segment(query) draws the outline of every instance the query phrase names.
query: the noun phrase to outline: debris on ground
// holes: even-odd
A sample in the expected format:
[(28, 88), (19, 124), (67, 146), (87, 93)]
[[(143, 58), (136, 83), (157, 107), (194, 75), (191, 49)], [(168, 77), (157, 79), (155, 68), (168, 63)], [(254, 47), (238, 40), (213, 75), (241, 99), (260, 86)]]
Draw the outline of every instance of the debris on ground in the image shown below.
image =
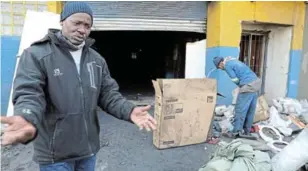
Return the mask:
[(206, 143), (211, 144), (216, 144), (220, 141), (219, 138), (212, 138), (214, 137), (210, 138), (206, 141)]
[(266, 142), (277, 141), (277, 140), (282, 141), (283, 137), (279, 132), (278, 130), (271, 126), (260, 125), (260, 127), (259, 134), (262, 139)]
[(268, 120), (269, 117), (268, 110), (269, 109), (268, 104), (266, 101), (266, 100), (264, 96), (260, 96), (258, 99), (257, 106), (256, 105), (256, 110), (254, 119), (254, 123), (256, 123), (262, 121)]
[(220, 142), (218, 148), (214, 154), (212, 159), (206, 164), (199, 169), (199, 171), (237, 171), (241, 170), (250, 171), (271, 171), (270, 157), (267, 153), (256, 150), (254, 150), (252, 146), (244, 143), (240, 140), (234, 140), (230, 143)]
[(213, 125), (213, 132), (225, 133), (229, 131), (232, 131), (233, 129), (232, 121), (234, 120), (234, 107), (235, 106), (231, 105), (227, 107), (228, 106), (222, 105), (224, 106), (217, 106), (215, 109), (215, 115)]
[[(252, 170), (257, 171), (260, 169), (263, 171), (272, 169), (270, 167), (258, 168), (253, 159), (249, 154), (254, 154), (260, 152), (264, 152), (272, 162), (270, 162), (263, 160), (268, 166), (278, 167), (272, 171), (294, 171), (300, 169), (300, 171), (306, 171), (306, 165), (308, 165), (308, 157), (307, 153), (308, 149), (308, 100), (299, 100), (288, 98), (278, 98), (273, 100), (273, 105), (270, 107), (263, 96), (259, 96), (258, 102), (253, 126), (250, 131), (259, 137), (254, 140), (239, 138), (233, 140), (229, 145), (224, 142), (212, 142), (222, 135), (229, 135), (233, 128), (232, 123), (234, 119), (234, 105), (228, 106), (224, 105), (216, 107), (213, 125), (212, 137), (206, 142), (213, 144), (218, 143), (218, 148), (211, 161), (198, 170), (201, 171), (205, 171), (240, 170)], [(240, 159), (235, 155), (239, 152), (243, 152), (244, 157)], [(234, 138), (234, 136), (229, 136), (229, 138)]]
[(260, 150), (258, 151), (268, 152), (272, 150), (266, 143), (265, 141), (258, 141), (246, 139), (240, 138), (238, 138), (239, 141), (240, 139), (243, 143), (248, 144), (252, 146), (254, 150)]
[(272, 162), (272, 167), (273, 171), (294, 171), (299, 169), (303, 166), (308, 162), (308, 152), (307, 154), (308, 148), (308, 128), (305, 128), (292, 142), (281, 150), (278, 154), (273, 157)]
[(288, 114), (293, 114), (300, 115), (302, 112), (302, 106), (300, 102), (298, 100), (289, 98), (277, 98), (279, 99), (274, 99), (273, 102), (274, 105), (277, 109), (279, 113)]

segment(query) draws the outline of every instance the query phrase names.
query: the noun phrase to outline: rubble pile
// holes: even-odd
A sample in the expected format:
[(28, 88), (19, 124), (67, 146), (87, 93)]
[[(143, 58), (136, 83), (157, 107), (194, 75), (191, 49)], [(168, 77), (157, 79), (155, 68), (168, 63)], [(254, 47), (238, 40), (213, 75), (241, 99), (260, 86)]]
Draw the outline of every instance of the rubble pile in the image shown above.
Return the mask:
[[(268, 153), (270, 157), (272, 167), (268, 169), (260, 169), (266, 171), (295, 171), (301, 169), (301, 171), (305, 171), (307, 169), (308, 157), (307, 151), (308, 147), (308, 100), (299, 100), (288, 98), (279, 98), (271, 100), (273, 105), (269, 106), (262, 95), (258, 101), (254, 122), (254, 125), (251, 131), (257, 135), (258, 139), (255, 141), (251, 140), (239, 139), (234, 140), (229, 144), (225, 145), (226, 148), (235, 142), (241, 141), (242, 143), (250, 145), (255, 151), (258, 150)], [(215, 116), (213, 122), (212, 138), (213, 137), (217, 138), (227, 132), (231, 132), (233, 129), (232, 123), (234, 119), (234, 105), (227, 106), (223, 105), (224, 106), (217, 106), (215, 110)], [(217, 151), (212, 160), (201, 168), (202, 171), (211, 170), (215, 170), (212, 166), (217, 159)], [(225, 170), (232, 170), (232, 165), (236, 160), (228, 160), (230, 168)], [(245, 167), (249, 167), (246, 161), (244, 163)], [(255, 168), (251, 168), (247, 170), (260, 170)], [(225, 156), (226, 158), (230, 158), (230, 156)], [(218, 171), (221, 169), (217, 168), (215, 169)], [(251, 163), (254, 160), (250, 160)]]
[(234, 119), (234, 106), (232, 105), (228, 106), (222, 105), (224, 106), (217, 106), (215, 109), (215, 114), (213, 122), (213, 131), (212, 136), (216, 138), (220, 137), (221, 135), (221, 133), (226, 133), (233, 130), (233, 126), (232, 123)]

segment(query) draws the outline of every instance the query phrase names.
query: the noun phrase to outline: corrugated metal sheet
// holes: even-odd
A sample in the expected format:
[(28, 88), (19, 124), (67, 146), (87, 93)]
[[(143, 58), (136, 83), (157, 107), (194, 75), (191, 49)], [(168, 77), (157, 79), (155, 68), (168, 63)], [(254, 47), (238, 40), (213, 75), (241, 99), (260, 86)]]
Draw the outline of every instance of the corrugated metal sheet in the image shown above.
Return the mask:
[(135, 1), (131, 2), (125, 1), (98, 1), (94, 2), (88, 1), (87, 3), (90, 5), (94, 13), (94, 29), (97, 30), (153, 30), (176, 31), (180, 31), (199, 32), (204, 33), (206, 28), (206, 20), (207, 2), (197, 1), (154, 1), (150, 2), (146, 1), (141, 2)]

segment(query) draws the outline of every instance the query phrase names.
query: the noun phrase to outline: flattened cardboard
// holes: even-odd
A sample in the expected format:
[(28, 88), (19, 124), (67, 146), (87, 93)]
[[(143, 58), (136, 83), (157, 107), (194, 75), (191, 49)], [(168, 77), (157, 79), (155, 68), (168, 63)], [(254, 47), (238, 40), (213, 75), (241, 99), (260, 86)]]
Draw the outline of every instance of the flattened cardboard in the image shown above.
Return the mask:
[(217, 94), (216, 89), (216, 80), (203, 78), (204, 79), (159, 79), (156, 81), (152, 81), (155, 91), (155, 103), (154, 116), (158, 123), (157, 128), (153, 133), (153, 144), (159, 149), (196, 144), (205, 142), (210, 129), (210, 127), (216, 103)]

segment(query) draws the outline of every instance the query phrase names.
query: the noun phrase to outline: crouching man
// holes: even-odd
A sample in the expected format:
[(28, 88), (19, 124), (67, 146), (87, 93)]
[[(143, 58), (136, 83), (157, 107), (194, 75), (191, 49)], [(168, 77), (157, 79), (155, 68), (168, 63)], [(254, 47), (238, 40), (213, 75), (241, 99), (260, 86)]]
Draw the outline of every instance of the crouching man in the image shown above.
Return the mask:
[(235, 84), (240, 88), (235, 107), (235, 113), (234, 128), (232, 136), (235, 137), (239, 136), (245, 138), (249, 138), (254, 139), (250, 132), (253, 123), (257, 102), (258, 96), (258, 92), (261, 87), (261, 81), (253, 71), (246, 65), (240, 61), (235, 58), (229, 57), (225, 58), (221, 57), (215, 57), (213, 61), (217, 68), (226, 71), (228, 75)]

